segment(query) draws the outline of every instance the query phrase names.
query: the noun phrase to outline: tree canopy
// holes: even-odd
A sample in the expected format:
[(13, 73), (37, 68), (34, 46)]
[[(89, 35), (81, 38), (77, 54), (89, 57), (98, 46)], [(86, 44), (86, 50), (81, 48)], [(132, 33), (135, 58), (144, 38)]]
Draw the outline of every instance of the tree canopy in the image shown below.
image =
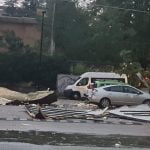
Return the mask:
[[(39, 7), (42, 11), (46, 9), (46, 14), (44, 18), (43, 47), (43, 54), (46, 59), (50, 59), (54, 61), (53, 57), (57, 58), (56, 63), (58, 63), (60, 58), (65, 58), (65, 61), (74, 62), (83, 62), (75, 68), (81, 68), (82, 71), (84, 62), (89, 63), (93, 65), (111, 65), (117, 68), (121, 66), (128, 66), (124, 71), (131, 70), (137, 71), (137, 68), (143, 68), (146, 70), (150, 64), (150, 29), (149, 31), (150, 23), (150, 4), (149, 0), (121, 0), (123, 1), (115, 0), (94, 0), (90, 2), (87, 6), (83, 7), (79, 0), (24, 0), (21, 7), (18, 9), (16, 9), (17, 0), (7, 0), (7, 10), (11, 16), (16, 16), (18, 10), (22, 12), (18, 15), (28, 17), (33, 17), (37, 16), (36, 11)], [(22, 47), (22, 42), (19, 38), (16, 41), (10, 40), (7, 37), (4, 41), (8, 43), (9, 49), (13, 50)], [(52, 43), (55, 50), (52, 57), (49, 56), (52, 45)], [(41, 27), (41, 21), (43, 17), (39, 16), (39, 27)], [(62, 70), (56, 65), (56, 70), (53, 68), (55, 72), (59, 73), (58, 69)], [(47, 66), (50, 67), (49, 61)], [(64, 61), (60, 61), (60, 63), (64, 63)]]
[[(85, 8), (82, 8), (82, 6), (77, 5), (79, 1), (68, 1), (60, 0), (58, 1), (49, 1), (47, 4), (47, 25), (45, 35), (45, 40), (51, 38), (52, 13), (53, 13), (52, 9), (53, 3), (56, 3), (55, 13), (54, 28), (54, 39), (56, 46), (56, 53), (60, 53), (64, 55), (69, 59), (74, 60), (91, 61), (97, 63), (117, 65), (123, 61), (120, 55), (121, 51), (126, 50), (130, 50), (132, 57), (132, 61), (136, 61), (140, 63), (142, 67), (146, 68), (150, 62), (149, 57), (144, 57), (150, 55), (150, 36), (149, 32), (150, 16), (150, 4), (148, 0), (140, 1), (135, 0), (131, 1), (121, 1), (115, 0), (111, 1), (107, 0), (100, 0), (94, 1)], [(50, 44), (49, 40), (46, 42)]]

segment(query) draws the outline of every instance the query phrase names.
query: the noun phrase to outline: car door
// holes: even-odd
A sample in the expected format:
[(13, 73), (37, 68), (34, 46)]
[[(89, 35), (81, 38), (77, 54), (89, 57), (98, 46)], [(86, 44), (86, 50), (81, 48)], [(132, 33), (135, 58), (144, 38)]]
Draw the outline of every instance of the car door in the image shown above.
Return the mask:
[(78, 82), (77, 82), (75, 87), (74, 90), (75, 91), (80, 91), (81, 97), (83, 97), (85, 96), (83, 95), (88, 93), (88, 88), (87, 87), (89, 82), (89, 78), (83, 78)]
[(125, 100), (128, 105), (141, 104), (143, 100), (143, 96), (142, 98), (143, 93), (136, 89), (132, 87), (128, 86), (124, 86), (124, 90), (123, 88), (125, 95)]
[(111, 101), (112, 104), (115, 104), (120, 105), (122, 101), (123, 97), (124, 99), (123, 87), (121, 86), (116, 86), (118, 85), (114, 86), (110, 86), (108, 91), (107, 89), (107, 96)]

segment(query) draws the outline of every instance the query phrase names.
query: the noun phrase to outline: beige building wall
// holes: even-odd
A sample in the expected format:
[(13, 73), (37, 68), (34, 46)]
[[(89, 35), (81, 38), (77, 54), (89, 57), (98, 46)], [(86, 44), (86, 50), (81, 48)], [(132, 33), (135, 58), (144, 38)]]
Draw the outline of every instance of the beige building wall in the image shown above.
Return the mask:
[(26, 45), (34, 46), (37, 41), (40, 40), (40, 32), (38, 28), (38, 26), (35, 19), (31, 18), (12, 17), (0, 17), (0, 35), (1, 35), (5, 34), (3, 33), (9, 31), (14, 31), (17, 36), (21, 38), (24, 42), (25, 46)]

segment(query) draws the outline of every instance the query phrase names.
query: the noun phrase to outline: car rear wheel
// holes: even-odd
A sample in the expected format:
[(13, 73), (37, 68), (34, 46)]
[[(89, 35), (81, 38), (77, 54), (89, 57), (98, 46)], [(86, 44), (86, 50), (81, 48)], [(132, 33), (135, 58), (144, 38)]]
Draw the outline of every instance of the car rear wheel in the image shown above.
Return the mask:
[(81, 96), (80, 97), (80, 93), (76, 92), (75, 91), (72, 95), (73, 99), (75, 100), (79, 100)]
[(146, 100), (145, 99), (144, 104), (148, 104), (146, 105), (150, 106), (150, 100)]
[(103, 98), (100, 100), (99, 107), (101, 108), (105, 108), (110, 106), (111, 104), (109, 99), (107, 98)]

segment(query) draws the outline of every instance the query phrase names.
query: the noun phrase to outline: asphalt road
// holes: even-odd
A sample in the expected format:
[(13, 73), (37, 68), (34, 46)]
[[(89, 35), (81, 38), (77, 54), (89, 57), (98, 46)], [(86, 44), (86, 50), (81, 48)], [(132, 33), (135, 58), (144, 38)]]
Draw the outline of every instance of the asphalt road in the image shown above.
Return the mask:
[(88, 120), (79, 120), (75, 119), (63, 120), (51, 120), (45, 121), (35, 120), (33, 119), (27, 114), (24, 106), (0, 106), (0, 112), (1, 110), (0, 117), (0, 130), (6, 130), (27, 131), (31, 130), (44, 131), (48, 131), (64, 133), (79, 133), (83, 134), (102, 135), (106, 135), (117, 134), (124, 135), (145, 136), (150, 136), (150, 123), (139, 122), (114, 118), (106, 118), (108, 119), (101, 121), (103, 122), (95, 122)]
[(113, 118), (108, 118), (102, 121), (98, 122), (94, 122), (90, 120), (71, 119), (67, 120), (53, 120), (43, 121), (32, 119), (26, 112), (24, 106), (0, 106), (0, 150), (20, 150), (27, 149), (34, 150), (34, 149), (38, 150), (42, 149), (43, 150), (51, 150), (49, 149), (57, 150), (61, 149), (70, 150), (114, 150), (117, 143), (121, 142), (121, 147), (116, 149), (124, 150), (132, 148), (132, 150), (137, 150), (141, 149), (144, 150), (150, 148), (150, 123), (139, 122), (135, 121)]
[[(19, 143), (8, 143), (0, 142), (0, 150), (117, 150), (115, 149), (120, 150), (128, 150), (130, 149), (128, 148), (112, 148), (96, 147), (90, 147), (74, 146), (54, 146), (50, 145), (52, 146), (46, 145), (35, 145), (31, 144)], [(149, 148), (133, 148), (131, 149), (129, 150), (149, 150)]]
[(23, 121), (24, 120), (16, 121), (18, 120), (13, 121), (9, 121), (1, 120), (0, 123), (0, 130), (6, 130), (24, 131), (28, 131), (32, 130), (39, 131), (47, 131), (63, 133), (77, 133), (95, 135), (110, 135), (114, 134), (118, 135), (124, 135), (143, 136), (150, 136), (150, 124), (148, 123), (140, 124), (136, 125), (132, 124), (131, 125), (127, 124), (123, 124), (115, 123), (117, 124), (93, 123), (87, 123), (68, 121), (64, 120), (60, 121)]

